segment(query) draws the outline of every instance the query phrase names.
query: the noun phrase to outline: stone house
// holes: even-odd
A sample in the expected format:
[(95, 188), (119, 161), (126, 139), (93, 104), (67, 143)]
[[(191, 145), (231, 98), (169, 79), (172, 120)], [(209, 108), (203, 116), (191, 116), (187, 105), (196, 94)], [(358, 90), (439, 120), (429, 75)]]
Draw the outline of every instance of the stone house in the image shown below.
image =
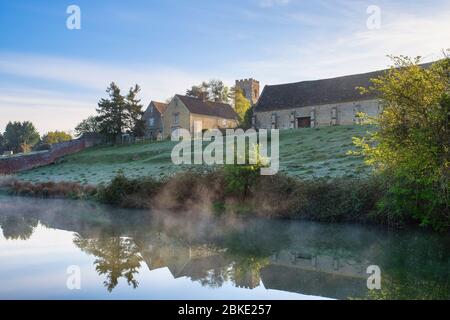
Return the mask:
[(377, 71), (369, 73), (345, 76), (329, 79), (265, 86), (260, 98), (255, 106), (253, 124), (257, 129), (288, 129), (308, 127), (339, 125), (347, 125), (359, 122), (357, 114), (362, 112), (372, 116), (378, 116), (382, 110), (379, 100), (374, 93), (361, 95), (357, 87), (367, 87), (371, 85), (370, 80), (381, 75), (385, 71)]
[(208, 129), (217, 129), (236, 128), (238, 124), (238, 115), (230, 105), (224, 103), (209, 101), (202, 99), (180, 95), (175, 95), (174, 97), (168, 105), (163, 115), (163, 138), (169, 138), (175, 129), (182, 128), (189, 130), (192, 135), (194, 132), (194, 123), (200, 124), (203, 130)]
[(148, 107), (144, 113), (142, 118), (143, 118), (145, 126), (145, 137), (154, 140), (158, 140), (162, 138), (163, 130), (163, 125), (162, 116), (166, 109), (168, 105), (166, 103), (151, 101)]

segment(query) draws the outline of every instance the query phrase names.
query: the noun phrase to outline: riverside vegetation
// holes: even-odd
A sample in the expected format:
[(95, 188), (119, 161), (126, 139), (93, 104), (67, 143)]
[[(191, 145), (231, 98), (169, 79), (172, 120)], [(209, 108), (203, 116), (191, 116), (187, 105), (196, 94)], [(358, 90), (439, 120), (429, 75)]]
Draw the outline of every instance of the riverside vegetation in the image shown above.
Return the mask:
[[(304, 141), (308, 141), (308, 132), (311, 145), (320, 145), (326, 155), (327, 142), (335, 141), (336, 135), (323, 139), (313, 139), (315, 132), (328, 132), (354, 133), (352, 127), (310, 129), (283, 133), (280, 141), (281, 173), (275, 176), (265, 177), (255, 173), (258, 168), (244, 165), (228, 166), (213, 169), (199, 168), (168, 175), (151, 175), (145, 178), (133, 176), (116, 167), (115, 175), (110, 182), (100, 183), (97, 188), (89, 187), (88, 181), (71, 183), (9, 181), (5, 183), (13, 193), (42, 196), (59, 195), (66, 193), (74, 197), (94, 197), (100, 201), (131, 208), (165, 209), (180, 212), (188, 210), (204, 214), (243, 214), (270, 217), (307, 219), (325, 222), (352, 222), (385, 224), (397, 226), (413, 223), (431, 227), (440, 231), (447, 231), (450, 227), (449, 175), (450, 157), (450, 133), (449, 124), (450, 104), (450, 62), (448, 57), (426, 68), (419, 64), (420, 59), (394, 58), (394, 66), (384, 76), (373, 80), (373, 88), (362, 88), (362, 93), (373, 89), (380, 94), (383, 104), (383, 114), (377, 119), (371, 119), (361, 115), (369, 126), (359, 126), (373, 132), (354, 138), (355, 149), (341, 139), (339, 153), (329, 147), (328, 157), (333, 153), (334, 159), (319, 157)], [(332, 172), (341, 160), (354, 161), (348, 171), (354, 173)], [(99, 157), (103, 157), (98, 148), (73, 156), (77, 160), (89, 159), (97, 152)], [(147, 150), (148, 155), (160, 162), (167, 161), (168, 154)], [(321, 170), (303, 171), (308, 162), (316, 162), (319, 168), (326, 168), (327, 174), (320, 174)], [(32, 178), (38, 172), (55, 171), (51, 166), (19, 175), (23, 178)], [(126, 161), (130, 162), (130, 155), (117, 153), (117, 161), (122, 165)], [(304, 133), (305, 140), (301, 142), (291, 138)], [(309, 159), (305, 153), (309, 151), (316, 156)], [(372, 169), (362, 167), (363, 159)], [(171, 149), (167, 141), (159, 145)], [(342, 146), (350, 149), (345, 157)], [(131, 159), (138, 162), (143, 160), (138, 156)], [(109, 147), (107, 155), (115, 151)], [(291, 152), (297, 148), (298, 153)]]

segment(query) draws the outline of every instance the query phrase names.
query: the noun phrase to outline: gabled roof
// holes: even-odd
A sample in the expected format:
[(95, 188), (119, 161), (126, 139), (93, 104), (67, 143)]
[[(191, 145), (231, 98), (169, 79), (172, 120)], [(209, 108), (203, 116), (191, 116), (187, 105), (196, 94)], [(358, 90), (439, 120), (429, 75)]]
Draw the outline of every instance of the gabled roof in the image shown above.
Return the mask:
[[(371, 79), (377, 78), (384, 74), (387, 70), (378, 71), (360, 74), (344, 76), (334, 78), (275, 85), (266, 85), (255, 107), (255, 112), (279, 110), (304, 107), (347, 102), (377, 99), (377, 94), (373, 92), (367, 94), (361, 95), (357, 87), (368, 87), (372, 85)], [(427, 69), (433, 64), (431, 63), (425, 63), (420, 66)]]
[(286, 109), (328, 104), (374, 99), (377, 96), (373, 93), (363, 95), (355, 88), (360, 87), (367, 87), (371, 85), (370, 79), (379, 77), (385, 71), (378, 71), (368, 73), (311, 81), (307, 81), (277, 85), (269, 85), (265, 87), (254, 111), (269, 111), (281, 109)]
[(150, 105), (152, 105), (158, 110), (160, 114), (163, 114), (165, 111), (168, 105), (168, 104), (160, 102), (152, 101), (151, 100)]
[(228, 104), (218, 102), (208, 101), (204, 101), (201, 99), (180, 95), (176, 95), (183, 103), (188, 109), (191, 113), (216, 117), (227, 119), (237, 120), (238, 116), (232, 107)]

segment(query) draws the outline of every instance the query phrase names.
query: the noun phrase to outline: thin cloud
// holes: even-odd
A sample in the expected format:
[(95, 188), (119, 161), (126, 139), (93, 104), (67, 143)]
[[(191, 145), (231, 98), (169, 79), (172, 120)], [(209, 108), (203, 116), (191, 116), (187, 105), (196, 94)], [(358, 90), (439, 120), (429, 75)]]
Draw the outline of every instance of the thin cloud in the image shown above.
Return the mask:
[(292, 1), (290, 0), (262, 0), (259, 2), (259, 6), (265, 8), (281, 5), (286, 5), (290, 3)]
[(270, 84), (331, 77), (355, 73), (359, 73), (386, 68), (391, 62), (386, 56), (390, 54), (396, 55), (423, 56), (425, 61), (433, 61), (442, 57), (441, 50), (450, 47), (450, 40), (448, 36), (448, 30), (450, 30), (450, 9), (435, 8), (435, 12), (421, 16), (388, 10), (383, 11), (383, 22), (380, 30), (367, 30), (364, 19), (360, 19), (340, 33), (320, 37), (308, 42), (300, 40), (298, 45), (294, 38), (291, 43), (282, 48), (277, 47), (268, 58), (250, 61), (241, 64), (239, 69), (243, 72), (253, 74), (263, 82)]

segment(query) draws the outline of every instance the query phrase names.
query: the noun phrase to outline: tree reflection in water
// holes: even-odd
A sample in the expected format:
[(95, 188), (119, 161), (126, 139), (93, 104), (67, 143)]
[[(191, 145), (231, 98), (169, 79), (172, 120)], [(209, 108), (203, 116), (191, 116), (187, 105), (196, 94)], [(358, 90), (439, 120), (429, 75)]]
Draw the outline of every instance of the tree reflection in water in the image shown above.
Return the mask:
[(38, 225), (38, 219), (22, 216), (4, 216), (0, 218), (0, 225), (2, 229), (4, 238), (10, 240), (28, 240), (32, 235), (35, 229)]
[(103, 283), (110, 293), (117, 285), (120, 278), (125, 278), (128, 284), (136, 288), (139, 284), (135, 277), (138, 273), (143, 259), (139, 253), (139, 249), (132, 239), (123, 237), (115, 237), (105, 236), (94, 239), (85, 239), (76, 233), (73, 243), (85, 252), (94, 255), (97, 259), (93, 262), (99, 275), (106, 275), (106, 279)]
[[(103, 206), (89, 202), (71, 202), (67, 201), (0, 197), (0, 225), (2, 229), (1, 244), (3, 239), (20, 241), (29, 240), (32, 250), (38, 242), (38, 250), (43, 239), (31, 237), (34, 230), (43, 227), (51, 229), (76, 232), (74, 243), (85, 252), (95, 256), (95, 268), (98, 274), (105, 277), (104, 285), (111, 293), (123, 277), (132, 288), (138, 288), (137, 274), (145, 264), (150, 271), (166, 267), (174, 279), (187, 278), (208, 287), (218, 288), (228, 282), (242, 288), (254, 288), (262, 284), (269, 289), (335, 298), (374, 299), (450, 299), (450, 236), (412, 229), (388, 231), (381, 228), (341, 224), (331, 225), (306, 222), (251, 219), (203, 219), (166, 213), (148, 216), (139, 211), (130, 211)], [(382, 291), (368, 292), (366, 285), (366, 267), (373, 264), (379, 265), (382, 271)], [(22, 258), (26, 265), (28, 258), (25, 254)], [(40, 230), (40, 234), (47, 234), (45, 230)]]

